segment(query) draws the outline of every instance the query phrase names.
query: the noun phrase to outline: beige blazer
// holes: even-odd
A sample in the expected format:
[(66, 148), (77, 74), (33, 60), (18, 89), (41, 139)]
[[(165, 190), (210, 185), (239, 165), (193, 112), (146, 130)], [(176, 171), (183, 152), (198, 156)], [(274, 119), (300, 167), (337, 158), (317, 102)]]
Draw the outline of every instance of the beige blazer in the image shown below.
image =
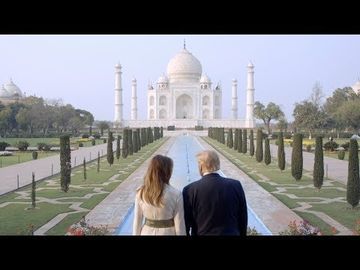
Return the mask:
[[(135, 199), (134, 217), (133, 230), (133, 235), (186, 235), (184, 218), (184, 214), (183, 199), (181, 191), (178, 190), (170, 185), (166, 185), (163, 192), (163, 207), (156, 207), (145, 202), (140, 198), (140, 193), (138, 188)], [(144, 225), (144, 218), (156, 220), (163, 220), (174, 219), (175, 227), (161, 228), (155, 228)]]

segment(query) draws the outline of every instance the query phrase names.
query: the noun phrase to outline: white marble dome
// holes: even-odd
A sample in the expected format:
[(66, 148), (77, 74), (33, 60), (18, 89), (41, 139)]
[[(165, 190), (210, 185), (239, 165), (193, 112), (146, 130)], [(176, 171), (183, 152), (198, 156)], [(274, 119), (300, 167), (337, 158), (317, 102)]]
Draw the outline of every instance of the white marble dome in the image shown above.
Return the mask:
[(167, 74), (171, 82), (172, 81), (182, 81), (187, 80), (192, 81), (197, 80), (198, 82), (202, 73), (202, 67), (200, 61), (188, 51), (184, 47), (184, 49), (174, 56), (169, 62), (167, 68)]
[(20, 97), (22, 96), (22, 93), (19, 87), (13, 83), (12, 79), (10, 79), (10, 81), (3, 86), (6, 91), (7, 92), (9, 96), (14, 96), (16, 95)]

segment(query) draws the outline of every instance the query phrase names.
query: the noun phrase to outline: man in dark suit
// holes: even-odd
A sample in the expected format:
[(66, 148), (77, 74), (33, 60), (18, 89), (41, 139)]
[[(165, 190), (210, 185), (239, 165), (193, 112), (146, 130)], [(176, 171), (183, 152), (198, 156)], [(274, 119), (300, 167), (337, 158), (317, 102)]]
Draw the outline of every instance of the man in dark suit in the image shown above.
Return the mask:
[(202, 152), (197, 155), (198, 163), (201, 179), (188, 185), (183, 189), (184, 211), (186, 230), (187, 235), (236, 235), (245, 236), (247, 231), (247, 224), (248, 220), (246, 198), (241, 183), (237, 180), (221, 177), (217, 172), (220, 168), (220, 161), (216, 152), (207, 150)]

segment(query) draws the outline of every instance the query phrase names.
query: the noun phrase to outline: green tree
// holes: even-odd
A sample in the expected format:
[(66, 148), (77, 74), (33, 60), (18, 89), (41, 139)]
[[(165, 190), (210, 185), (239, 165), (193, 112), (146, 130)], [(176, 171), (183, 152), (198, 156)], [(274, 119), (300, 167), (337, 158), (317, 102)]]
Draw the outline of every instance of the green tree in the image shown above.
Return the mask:
[(60, 178), (61, 188), (64, 192), (68, 191), (71, 180), (71, 156), (70, 143), (70, 139), (69, 135), (63, 135), (61, 136), (60, 137), (60, 174), (61, 174)]
[(124, 136), (122, 144), (122, 156), (123, 158), (127, 158), (129, 152), (128, 147), (128, 135), (129, 137), (128, 129), (124, 129), (123, 132), (123, 136)]
[(256, 151), (256, 158), (257, 162), (262, 162), (263, 158), (263, 134), (261, 129), (259, 129), (258, 128), (257, 133), (256, 144), (257, 142)]
[(107, 160), (110, 166), (112, 165), (114, 161), (113, 144), (113, 138), (112, 134), (114, 134), (110, 131), (108, 132), (107, 149)]
[(230, 128), (228, 134), (227, 141), (227, 145), (229, 148), (233, 148), (233, 133), (232, 128)]
[(250, 130), (250, 139), (249, 137), (250, 141), (250, 145), (249, 148), (250, 156), (253, 157), (254, 155), (254, 135), (253, 130)]
[(271, 134), (270, 123), (272, 119), (276, 120), (282, 117), (284, 117), (284, 113), (282, 111), (279, 106), (272, 102), (269, 103), (266, 108), (263, 104), (258, 101), (254, 103), (254, 114), (255, 118), (263, 120), (268, 132), (268, 134)]
[(31, 193), (32, 207), (35, 208), (36, 206), (36, 188), (35, 175), (33, 171), (32, 176), (32, 186)]
[(285, 170), (285, 156), (284, 145), (283, 132), (281, 132), (279, 133), (278, 142), (278, 150), (277, 154), (278, 158), (278, 166), (281, 171)]
[(242, 145), (242, 153), (246, 154), (247, 152), (247, 131), (245, 128), (243, 132)]
[(97, 125), (97, 126), (100, 130), (101, 136), (103, 136), (104, 132), (105, 129), (109, 129), (110, 127), (107, 121), (99, 121)]
[(242, 129), (239, 129), (238, 138), (238, 143), (237, 150), (240, 154), (242, 151), (242, 141), (243, 143)]
[(313, 178), (314, 186), (319, 189), (321, 188), (323, 184), (324, 172), (324, 167), (323, 148), (323, 143), (321, 135), (316, 137), (315, 154), (314, 163)]
[(98, 150), (97, 164), (97, 172), (101, 171), (100, 170), (100, 153)]
[(238, 144), (238, 135), (239, 129), (235, 129), (234, 140), (234, 146), (233, 144), (234, 150), (237, 150)]
[(133, 134), (132, 129), (129, 129), (128, 132), (128, 150), (129, 155), (133, 155), (134, 151), (133, 138)]
[(133, 135), (133, 152), (136, 153), (138, 152), (138, 143), (137, 134), (137, 130), (134, 130)]
[(160, 137), (163, 138), (163, 127), (161, 127), (160, 130)]
[(356, 94), (351, 87), (347, 87), (343, 88), (337, 88), (332, 94), (332, 96), (328, 97), (324, 105), (324, 109), (329, 118), (328, 123), (330, 123), (329, 128), (336, 128), (338, 137), (339, 139), (339, 132), (347, 127), (348, 123), (344, 122), (344, 118), (347, 118), (342, 115), (342, 113), (340, 109), (343, 104), (347, 104), (347, 102), (356, 100), (360, 100), (360, 95), (356, 95)]
[(349, 152), (348, 172), (347, 191), (347, 201), (353, 208), (357, 206), (359, 204), (360, 192), (360, 188), (359, 167), (358, 146), (358, 142), (354, 139), (351, 139), (350, 141)]
[(117, 142), (116, 155), (116, 159), (119, 160), (120, 156), (120, 143), (121, 137), (119, 134), (117, 137)]
[(292, 151), (292, 156), (291, 165), (292, 175), (296, 180), (300, 180), (302, 178), (303, 164), (303, 160), (302, 143), (303, 139), (302, 134), (298, 133), (294, 135)]
[(358, 100), (352, 100), (345, 103), (339, 107), (335, 114), (336, 118), (340, 120), (341, 122), (345, 124), (346, 127), (351, 127), (356, 133), (359, 131), (360, 127), (360, 99)]
[(281, 132), (283, 131), (287, 132), (286, 131), (288, 127), (288, 123), (285, 117), (281, 117), (278, 121), (277, 123), (277, 127)]
[(83, 162), (83, 172), (84, 180), (88, 179), (87, 178), (86, 171), (86, 161), (84, 157)]
[(296, 103), (295, 106), (293, 114), (295, 120), (294, 121), (294, 125), (299, 128), (301, 128), (309, 132), (309, 138), (311, 139), (312, 135), (314, 132), (316, 128), (321, 128), (325, 122), (326, 118), (326, 115), (323, 110), (322, 110), (310, 101), (304, 101), (301, 103)]
[(271, 163), (271, 157), (270, 148), (269, 139), (267, 138), (265, 138), (265, 150), (264, 157), (265, 155), (264, 160), (265, 164), (268, 165)]

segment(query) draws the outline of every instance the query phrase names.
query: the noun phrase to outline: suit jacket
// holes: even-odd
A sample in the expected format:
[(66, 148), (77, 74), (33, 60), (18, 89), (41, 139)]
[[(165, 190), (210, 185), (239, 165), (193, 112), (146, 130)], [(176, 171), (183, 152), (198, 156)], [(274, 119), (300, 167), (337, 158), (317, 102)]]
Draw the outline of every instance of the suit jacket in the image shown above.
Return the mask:
[(191, 235), (238, 235), (245, 236), (247, 231), (247, 224), (248, 220), (246, 198), (241, 183), (236, 180), (222, 177), (216, 173), (212, 173), (204, 176), (198, 181), (192, 183), (183, 188), (184, 211), (186, 230), (188, 236), (191, 228)]

